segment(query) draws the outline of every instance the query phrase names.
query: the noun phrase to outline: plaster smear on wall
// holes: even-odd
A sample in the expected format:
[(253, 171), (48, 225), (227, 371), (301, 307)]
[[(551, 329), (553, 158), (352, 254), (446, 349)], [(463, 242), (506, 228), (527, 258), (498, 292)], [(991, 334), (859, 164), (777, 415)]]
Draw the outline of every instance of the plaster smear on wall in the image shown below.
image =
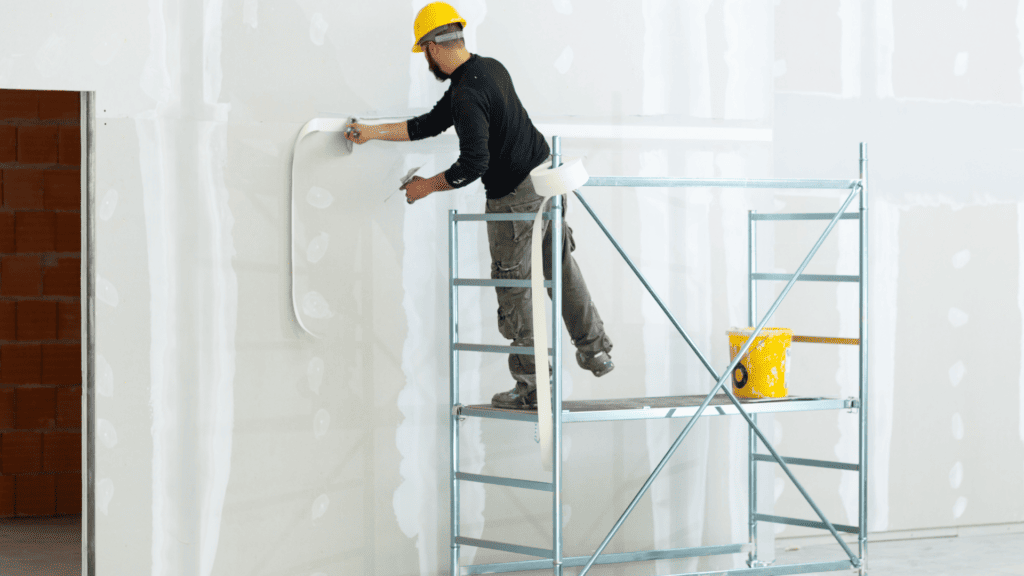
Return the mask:
[[(218, 103), (222, 76), (221, 64), (222, 2), (209, 0), (202, 11), (182, 16), (200, 22), (204, 40), (198, 45), (181, 42), (181, 21), (165, 20), (162, 2), (150, 2), (150, 53), (143, 77), (143, 90), (156, 101), (154, 109), (137, 117), (151, 287), (151, 406), (153, 413), (153, 574), (211, 573), (217, 551), (224, 503), (230, 471), (234, 406), (235, 338), (238, 300), (237, 281), (233, 268), (232, 219), (222, 172), (226, 159), (226, 125), (228, 106)], [(175, 192), (181, 183), (178, 178), (194, 173), (199, 203), (193, 205), (188, 227), (196, 232), (179, 236), (178, 203), (190, 201)], [(203, 98), (192, 127), (177, 118), (183, 90), (188, 82), (200, 81)], [(203, 344), (202, 353), (186, 360), (179, 355), (177, 341), (182, 331)], [(202, 61), (202, 78), (181, 77), (181, 59)], [(175, 288), (180, 282), (196, 284), (192, 297), (185, 303)], [(176, 504), (189, 493), (197, 506), (185, 510)], [(179, 270), (197, 270), (204, 274), (179, 277)], [(185, 144), (180, 136), (193, 133), (194, 144)], [(187, 435), (180, 432), (194, 417), (194, 426)], [(193, 387), (194, 394), (182, 394), (181, 386)], [(178, 252), (175, 237), (185, 250)]]
[[(672, 309), (671, 274), (675, 243), (671, 239), (673, 227), (670, 218), (669, 189), (661, 188), (636, 188), (640, 234), (640, 260), (642, 269), (650, 284), (668, 307)], [(643, 322), (644, 392), (647, 397), (672, 396), (672, 354), (669, 346), (679, 337), (656, 302), (645, 293), (642, 297), (641, 311)], [(680, 517), (672, 502), (673, 488), (680, 479), (670, 482), (664, 477), (661, 482), (653, 483), (649, 491), (652, 522), (653, 544), (656, 549), (665, 549), (684, 544), (672, 541), (672, 535), (676, 532), (673, 520)], [(665, 422), (645, 421), (646, 441), (650, 469), (656, 467), (674, 438)], [(666, 150), (654, 150), (641, 154), (639, 175), (646, 177), (668, 177), (668, 156)], [(660, 560), (656, 566), (657, 573), (666, 573), (671, 569), (668, 562)], [(695, 545), (701, 535), (686, 530), (691, 539), (685, 545)]]
[(742, 119), (759, 120), (768, 117), (771, 100), (774, 64), (772, 58), (771, 36), (773, 27), (772, 9), (769, 3), (758, 0), (724, 0), (724, 23), (727, 48), (724, 57), (728, 71), (725, 96), (724, 115), (726, 119)]
[[(1018, 288), (1018, 304), (1021, 315), (1024, 317), (1024, 203), (1018, 203), (1017, 207), (1018, 237), (1019, 241), (1018, 246), (1019, 273), (1018, 274), (1019, 281)], [(1020, 409), (1019, 432), (1021, 441), (1024, 442), (1024, 331), (1022, 331), (1021, 346), (1021, 363), (1019, 383), (1019, 401)], [(1024, 2), (1022, 2), (1022, 13), (1024, 13)]]

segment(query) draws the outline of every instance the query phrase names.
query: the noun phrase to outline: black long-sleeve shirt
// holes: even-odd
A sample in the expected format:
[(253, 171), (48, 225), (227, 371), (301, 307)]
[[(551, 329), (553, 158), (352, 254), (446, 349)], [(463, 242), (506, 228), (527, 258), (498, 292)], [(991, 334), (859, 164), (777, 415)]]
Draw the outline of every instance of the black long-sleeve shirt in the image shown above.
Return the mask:
[(410, 141), (438, 135), (454, 124), (459, 139), (460, 157), (444, 174), (448, 184), (455, 188), (465, 186), (480, 177), (485, 188), (487, 198), (496, 199), (506, 195), (527, 177), (530, 171), (548, 157), (550, 149), (544, 137), (534, 126), (516, 93), (508, 71), (498, 60), (474, 55), (452, 72), (450, 86), (431, 111), (408, 121), (407, 126)]

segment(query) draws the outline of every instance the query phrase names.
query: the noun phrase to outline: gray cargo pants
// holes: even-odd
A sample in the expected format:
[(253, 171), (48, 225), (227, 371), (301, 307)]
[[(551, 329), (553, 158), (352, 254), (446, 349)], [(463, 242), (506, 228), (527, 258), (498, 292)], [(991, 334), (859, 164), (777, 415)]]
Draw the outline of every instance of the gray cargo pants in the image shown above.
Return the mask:
[[(563, 292), (563, 318), (574, 345), (582, 352), (611, 352), (612, 346), (579, 268), (571, 254), (575, 247), (571, 228), (567, 224), (563, 228), (562, 278)], [(531, 275), (531, 244), (533, 225), (532, 221), (490, 221), (486, 223), (492, 263), (491, 278), (496, 279), (529, 279)], [(512, 346), (533, 346), (531, 288), (500, 288), (496, 288), (498, 305), (498, 325), (501, 334), (512, 341)], [(486, 213), (536, 213), (544, 199), (535, 193), (532, 181), (528, 176), (514, 191), (499, 199), (487, 200)], [(514, 379), (531, 387), (536, 385), (534, 355), (509, 354), (509, 369)], [(551, 232), (549, 220), (543, 220), (543, 262), (545, 279), (551, 280)], [(553, 292), (548, 288), (549, 298)]]

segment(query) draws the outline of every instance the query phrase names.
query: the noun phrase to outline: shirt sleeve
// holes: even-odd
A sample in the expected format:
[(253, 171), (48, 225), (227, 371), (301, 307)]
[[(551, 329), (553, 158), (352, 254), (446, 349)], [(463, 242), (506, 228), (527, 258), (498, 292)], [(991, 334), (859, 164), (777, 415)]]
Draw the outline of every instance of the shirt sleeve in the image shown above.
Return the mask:
[(429, 113), (407, 120), (407, 129), (410, 140), (415, 141), (439, 135), (453, 125), (450, 86)]
[(459, 139), (460, 155), (458, 159), (444, 174), (449, 185), (455, 188), (466, 186), (484, 174), (487, 170), (489, 163), (489, 153), (488, 146), (489, 124), (486, 102), (480, 95), (470, 90), (462, 90), (455, 99), (453, 111), (455, 129)]

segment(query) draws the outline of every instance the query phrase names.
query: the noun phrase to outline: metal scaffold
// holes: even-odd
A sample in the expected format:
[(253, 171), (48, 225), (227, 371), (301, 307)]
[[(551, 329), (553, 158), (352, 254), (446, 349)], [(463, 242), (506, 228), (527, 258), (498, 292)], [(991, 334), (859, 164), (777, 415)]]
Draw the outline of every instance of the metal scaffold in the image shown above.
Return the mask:
[[(573, 192), (715, 381), (707, 395), (572, 401), (562, 399), (561, 258), (552, 258), (551, 279), (543, 284), (552, 291), (551, 337), (553, 442), (550, 483), (461, 472), (459, 464), (459, 429), (462, 418), (471, 417), (538, 423), (538, 411), (501, 409), (485, 405), (462, 405), (459, 394), (459, 352), (476, 352), (534, 354), (534, 348), (461, 343), (458, 335), (458, 295), (460, 287), (529, 287), (529, 280), (465, 279), (458, 276), (458, 222), (534, 219), (533, 214), (461, 214), (449, 211), (450, 372), (451, 416), (450, 420), (451, 576), (549, 569), (561, 576), (565, 567), (584, 567), (578, 574), (584, 576), (596, 564), (610, 564), (730, 554), (748, 552), (747, 568), (698, 574), (761, 576), (851, 570), (867, 575), (867, 488), (868, 310), (867, 159), (866, 144), (860, 144), (859, 178), (845, 180), (779, 179), (701, 179), (654, 177), (590, 177), (584, 186), (601, 187), (822, 189), (848, 191), (839, 209), (833, 213), (748, 213), (748, 320), (753, 332), (722, 372), (717, 372), (578, 190)], [(748, 505), (749, 541), (743, 543), (604, 554), (605, 549), (702, 415), (740, 415), (748, 425)], [(792, 341), (858, 346), (858, 396), (851, 398), (795, 397), (738, 400), (731, 388), (732, 373), (797, 281), (856, 282), (859, 286), (859, 338), (794, 336)], [(686, 418), (688, 422), (600, 544), (587, 556), (565, 556), (563, 550), (562, 505), (562, 451), (563, 423)], [(460, 482), (472, 482), (552, 493), (552, 545), (547, 549), (461, 536), (460, 531)], [(758, 426), (757, 415), (817, 410), (852, 410), (858, 413), (858, 461), (854, 463), (781, 456)], [(816, 528), (830, 532), (842, 549), (845, 557), (832, 561), (772, 566), (759, 558), (757, 527), (760, 522)], [(760, 221), (792, 221), (827, 220), (827, 226), (793, 274), (756, 272), (756, 223)], [(858, 475), (859, 518), (857, 527), (831, 523), (790, 468), (800, 466), (855, 471)], [(758, 513), (756, 465), (760, 462), (777, 464), (814, 511), (818, 519), (801, 519)], [(803, 274), (839, 220), (859, 220), (859, 269), (856, 275)], [(460, 566), (460, 546), (494, 549), (541, 559)], [(554, 196), (544, 218), (551, 221), (551, 254), (562, 254), (563, 209), (561, 196)], [(756, 283), (765, 281), (785, 281), (784, 287), (763, 316), (757, 318)], [(553, 137), (552, 167), (561, 165), (560, 138)], [(857, 534), (856, 552), (841, 538), (840, 533)], [(846, 211), (859, 198), (859, 210)], [(768, 453), (758, 451), (759, 442)]]

